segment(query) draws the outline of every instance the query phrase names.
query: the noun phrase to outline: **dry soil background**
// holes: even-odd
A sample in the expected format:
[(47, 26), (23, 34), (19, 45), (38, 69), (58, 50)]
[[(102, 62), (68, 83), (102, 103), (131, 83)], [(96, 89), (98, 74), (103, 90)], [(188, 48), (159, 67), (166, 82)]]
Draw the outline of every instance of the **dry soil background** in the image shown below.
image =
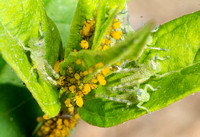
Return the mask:
[[(109, 128), (101, 128), (93, 126), (88, 124), (83, 121), (80, 122), (73, 137), (200, 137), (200, 93), (196, 93), (195, 95), (191, 95), (163, 109), (153, 113), (149, 115), (145, 115), (136, 119), (128, 121), (122, 124)], [(134, 29), (138, 29), (141, 26), (142, 22), (146, 22), (150, 20), (154, 20), (157, 25), (162, 24), (175, 18), (182, 16), (182, 15), (194, 12), (200, 9), (200, 0), (140, 0), (132, 0), (129, 4), (130, 22)]]

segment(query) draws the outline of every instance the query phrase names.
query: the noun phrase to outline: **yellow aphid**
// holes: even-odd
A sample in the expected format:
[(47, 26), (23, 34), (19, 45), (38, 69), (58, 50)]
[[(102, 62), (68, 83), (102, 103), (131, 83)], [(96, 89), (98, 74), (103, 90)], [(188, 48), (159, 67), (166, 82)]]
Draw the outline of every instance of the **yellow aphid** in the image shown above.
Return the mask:
[(111, 40), (110, 40), (106, 38), (105, 38), (103, 39), (102, 40), (102, 44), (107, 44), (107, 45), (111, 44)]
[(107, 50), (109, 47), (109, 45), (104, 45), (103, 48), (103, 50)]
[(84, 76), (88, 75), (88, 71), (84, 71), (83, 74)]
[(81, 80), (78, 80), (77, 83), (79, 86), (81, 84)]
[(42, 136), (42, 132), (40, 131), (38, 131), (37, 134), (38, 136)]
[(37, 65), (36, 67), (34, 64), (33, 69), (37, 69)]
[(56, 125), (62, 125), (62, 120), (63, 119), (59, 118), (56, 123), (58, 124)]
[(114, 22), (112, 26), (113, 28), (114, 29), (118, 29), (120, 26), (120, 22), (116, 21), (118, 22)]
[(50, 126), (53, 122), (51, 119), (47, 121), (47, 122)]
[(57, 129), (55, 131), (55, 136), (58, 137), (61, 135), (60, 131), (61, 130)]
[(57, 61), (55, 65), (54, 66), (54, 71), (57, 73), (59, 73), (59, 65), (60, 61)]
[(76, 95), (77, 96), (83, 97), (84, 95), (82, 91), (78, 91)]
[(112, 67), (112, 71), (117, 71), (119, 69), (116, 67)]
[(70, 82), (69, 85), (71, 83), (72, 84), (76, 83), (76, 79), (74, 78), (70, 78)]
[(80, 79), (80, 75), (77, 73), (74, 74), (75, 79), (79, 80)]
[(43, 114), (43, 119), (47, 120), (48, 119), (50, 118), (45, 114), (44, 116)]
[(89, 44), (88, 41), (84, 40), (82, 40), (80, 44), (81, 48), (84, 49), (88, 49), (89, 48)]
[(97, 77), (97, 79), (101, 85), (106, 85), (106, 81), (104, 76), (100, 74), (98, 74)]
[(80, 59), (76, 60), (76, 64), (78, 64), (78, 65), (82, 63), (82, 61), (83, 60)]
[(62, 91), (65, 92), (68, 90), (68, 86), (67, 88), (66, 86), (62, 88)]
[(46, 132), (47, 132), (51, 129), (49, 127), (45, 127), (44, 130)]
[(116, 18), (112, 21), (114, 22), (118, 22), (118, 19)]
[(77, 52), (77, 49), (74, 49), (73, 52)]
[(94, 30), (94, 27), (95, 21), (91, 20), (87, 20), (89, 21), (84, 22), (83, 30), (80, 31), (80, 34), (85, 37), (87, 37), (91, 35)]
[(72, 104), (68, 109), (68, 113), (71, 114), (75, 113), (74, 112), (74, 106)]
[(70, 67), (69, 66), (68, 71), (69, 73), (73, 73), (73, 69)]
[(83, 105), (83, 100), (81, 96), (76, 96), (76, 102), (77, 106), (82, 107)]
[(67, 98), (64, 103), (65, 103), (66, 107), (70, 107), (71, 105), (70, 101), (72, 100), (69, 98)]
[(116, 65), (119, 66), (120, 66), (121, 63), (120, 62), (116, 62)]
[(83, 87), (80, 85), (79, 88), (81, 91)]
[(95, 84), (90, 84), (91, 89), (96, 89), (98, 86)]
[(80, 118), (79, 114), (75, 114), (74, 117), (75, 119), (79, 119)]
[(87, 94), (91, 91), (90, 85), (89, 84), (85, 84), (82, 92), (86, 95)]
[(57, 128), (58, 129), (62, 129), (62, 125), (58, 125)]
[(84, 68), (85, 66), (85, 64), (83, 60), (81, 63), (81, 64)]
[(42, 122), (44, 119), (41, 117), (37, 117), (36, 121), (37, 119), (37, 122)]
[(69, 90), (73, 93), (77, 92), (76, 91), (76, 87), (77, 86), (73, 85), (69, 87)]
[(110, 70), (108, 67), (104, 67), (102, 71), (101, 72), (104, 76), (108, 74)]
[(65, 78), (66, 77), (62, 76), (57, 80), (57, 85), (61, 87), (65, 85), (65, 80), (64, 82)]
[(88, 72), (91, 73), (93, 73), (94, 69), (94, 67), (92, 66), (90, 67)]
[(93, 78), (93, 79), (90, 80), (90, 83), (97, 83), (98, 81), (98, 80)]
[(99, 45), (98, 50), (102, 50), (102, 46), (100, 46)]
[(120, 31), (113, 31), (111, 34), (112, 37), (117, 40), (121, 39), (122, 35), (122, 32)]
[(104, 63), (100, 62), (95, 65), (96, 68), (100, 68), (104, 66)]
[(83, 72), (80, 72), (80, 76), (82, 77), (83, 76)]
[(66, 118), (64, 121), (64, 125), (67, 126), (69, 126), (69, 122)]

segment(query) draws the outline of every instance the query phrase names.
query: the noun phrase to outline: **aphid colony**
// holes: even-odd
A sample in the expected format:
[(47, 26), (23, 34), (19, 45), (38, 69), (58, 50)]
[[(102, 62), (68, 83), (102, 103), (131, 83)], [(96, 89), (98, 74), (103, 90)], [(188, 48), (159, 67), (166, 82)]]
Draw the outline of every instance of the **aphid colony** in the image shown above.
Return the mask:
[(120, 27), (121, 23), (120, 23), (119, 19), (115, 18), (113, 21), (113, 23), (109, 28), (105, 36), (102, 40), (101, 44), (98, 49), (99, 50), (107, 50), (110, 46), (111, 48), (111, 43), (114, 43), (112, 39), (116, 40), (120, 40), (122, 38), (122, 34), (123, 34)]
[(74, 115), (70, 118), (65, 117), (59, 118), (61, 117), (56, 117), (49, 119), (47, 115), (42, 116), (44, 117), (39, 117), (37, 118), (37, 122), (42, 122), (42, 126), (40, 128), (37, 132), (37, 135), (43, 137), (65, 137), (69, 135), (69, 133), (70, 129), (74, 128), (74, 127), (77, 123), (78, 118), (79, 120), (79, 116), (80, 115), (76, 114)]
[[(105, 36), (102, 40), (101, 44), (98, 49), (99, 50), (105, 50), (109, 48), (112, 41), (111, 40), (111, 39), (120, 40), (122, 38), (122, 34), (123, 34), (120, 27), (121, 23), (120, 22), (116, 17), (113, 21), (113, 23), (110, 27)], [(90, 48), (89, 43), (88, 41), (93, 34), (95, 29), (95, 21), (93, 20), (88, 20), (84, 22), (84, 25), (82, 30), (80, 30), (80, 33), (83, 39), (80, 43), (81, 48), (84, 49), (88, 49)], [(75, 48), (74, 51), (77, 51)]]
[[(117, 70), (117, 67), (104, 67), (104, 63), (100, 62), (90, 67), (88, 70), (77, 72), (74, 71), (73, 67), (69, 67), (66, 71), (65, 76), (60, 76), (60, 77), (56, 82), (58, 87), (60, 87), (62, 92), (61, 92), (60, 96), (66, 95), (64, 103), (67, 110), (66, 115), (67, 113), (67, 118), (63, 118), (63, 116), (59, 117), (56, 117), (46, 120), (43, 117), (44, 124), (43, 124), (38, 132), (38, 136), (46, 136), (44, 137), (56, 136), (61, 137), (65, 135), (65, 136), (69, 133), (69, 129), (74, 127), (77, 121), (76, 122), (78, 115), (77, 109), (78, 107), (82, 107), (84, 103), (83, 98), (86, 95), (98, 87), (98, 84), (104, 86), (106, 85), (106, 81), (105, 76), (109, 74), (111, 70)], [(89, 49), (90, 48), (88, 40), (90, 39), (94, 32), (95, 26), (95, 21), (93, 20), (86, 20), (84, 23), (82, 30), (80, 30), (80, 35), (81, 35), (83, 39), (80, 43), (80, 47), (85, 50)], [(122, 36), (122, 32), (120, 31), (115, 31), (117, 29), (120, 27), (120, 22), (118, 22), (118, 19), (114, 19), (112, 26), (111, 26), (101, 44), (102, 49), (98, 49), (100, 50), (104, 50), (108, 49), (110, 44), (111, 44), (111, 40), (107, 38), (109, 38), (110, 37), (117, 40), (121, 38)], [(94, 72), (97, 68), (102, 70), (98, 73), (92, 78), (85, 83), (83, 83), (83, 79), (88, 75)], [(80, 66), (85, 67), (85, 64), (83, 60), (79, 59), (77, 59), (75, 63)], [(59, 73), (59, 65), (60, 61), (59, 61), (55, 64), (54, 68), (55, 72)], [(77, 49), (74, 49), (73, 52), (77, 52)], [(37, 119), (40, 119), (40, 120), (37, 121), (41, 121), (41, 117)], [(114, 29), (114, 32), (110, 30)]]
[[(70, 94), (68, 93), (71, 92), (71, 96), (70, 98), (74, 98), (74, 101), (73, 99), (69, 99), (72, 100), (66, 99), (65, 103), (68, 108), (69, 108), (75, 105), (70, 105), (75, 103), (72, 102), (75, 101), (77, 106), (82, 107), (83, 105), (83, 96), (88, 94), (92, 89), (96, 89), (97, 87), (97, 83), (104, 85), (106, 84), (106, 81), (104, 76), (108, 74), (110, 70), (106, 67), (98, 74), (94, 78), (90, 79), (87, 83), (82, 83), (83, 78), (89, 74), (93, 73), (94, 69), (103, 67), (104, 64), (100, 62), (101, 63), (98, 63), (94, 66), (90, 67), (89, 70), (87, 70), (77, 73), (79, 72), (74, 72), (72, 68), (70, 66), (66, 72), (66, 76), (61, 76), (60, 79), (57, 80), (58, 86), (62, 87), (62, 91), (66, 93), (66, 94)], [(78, 60), (77, 59), (76, 64), (83, 65), (82, 60)], [(70, 112), (68, 113), (73, 113), (71, 112)]]

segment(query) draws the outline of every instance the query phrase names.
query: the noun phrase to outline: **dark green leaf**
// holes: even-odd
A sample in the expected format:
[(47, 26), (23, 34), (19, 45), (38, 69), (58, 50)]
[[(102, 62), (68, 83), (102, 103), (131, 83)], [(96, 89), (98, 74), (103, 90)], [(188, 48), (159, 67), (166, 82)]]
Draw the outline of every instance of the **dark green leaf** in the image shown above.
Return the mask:
[(36, 119), (37, 116), (42, 115), (41, 109), (40, 108), (28, 90), (24, 87), (20, 87), (9, 84), (0, 84), (0, 132), (0, 136), (5, 137), (23, 137), (30, 136), (32, 133), (34, 129), (37, 124)]

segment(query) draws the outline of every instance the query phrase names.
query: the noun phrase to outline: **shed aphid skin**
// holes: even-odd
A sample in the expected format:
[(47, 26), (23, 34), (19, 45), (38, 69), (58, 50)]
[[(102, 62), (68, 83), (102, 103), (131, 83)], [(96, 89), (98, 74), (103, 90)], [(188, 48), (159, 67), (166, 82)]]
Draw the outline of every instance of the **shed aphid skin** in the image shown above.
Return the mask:
[[(40, 77), (45, 79), (50, 83), (53, 85), (57, 85), (57, 84), (56, 80), (53, 79), (50, 75), (51, 75), (56, 79), (59, 79), (59, 75), (55, 72), (51, 65), (49, 64), (45, 58), (45, 41), (44, 36), (45, 38), (45, 31), (43, 34), (41, 29), (42, 25), (42, 22), (39, 30), (41, 36), (40, 38), (36, 38), (30, 39), (30, 41), (28, 43), (28, 47), (26, 47), (23, 43), (18, 40), (19, 45), (26, 51), (29, 51), (30, 53), (30, 57), (32, 61), (33, 66), (31, 70), (32, 75), (35, 72), (32, 70), (37, 70), (37, 74), (38, 73)], [(48, 72), (47, 74), (48, 71), (50, 74), (49, 76)]]
[(130, 89), (120, 89), (119, 87), (118, 91), (124, 92), (124, 94), (118, 95), (114, 96), (116, 97), (111, 97), (103, 95), (98, 95), (98, 97), (101, 97), (111, 101), (113, 101), (121, 103), (126, 103), (128, 107), (129, 106), (134, 104), (138, 104), (136, 106), (141, 109), (145, 110), (148, 113), (150, 113), (148, 109), (146, 107), (142, 106), (144, 104), (142, 103), (148, 102), (150, 98), (150, 94), (147, 91), (149, 87), (152, 90), (150, 91), (155, 91), (159, 89), (160, 88), (162, 87), (158, 86), (157, 88), (153, 88), (151, 85), (147, 84), (146, 84), (144, 88), (144, 89), (139, 88), (139, 86), (135, 86), (135, 89), (134, 90)]

